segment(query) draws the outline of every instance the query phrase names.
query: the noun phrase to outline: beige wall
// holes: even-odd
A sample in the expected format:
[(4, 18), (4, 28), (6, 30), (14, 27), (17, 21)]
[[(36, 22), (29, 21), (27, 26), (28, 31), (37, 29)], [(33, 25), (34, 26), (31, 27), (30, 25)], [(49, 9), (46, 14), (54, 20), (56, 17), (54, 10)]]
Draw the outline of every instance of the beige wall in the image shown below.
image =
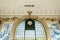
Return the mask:
[[(27, 15), (27, 11), (32, 11), (33, 13), (31, 14), (36, 15), (60, 15), (60, 0), (0, 0), (0, 15)], [(35, 7), (26, 7), (23, 5), (30, 5), (28, 4), (35, 5)]]

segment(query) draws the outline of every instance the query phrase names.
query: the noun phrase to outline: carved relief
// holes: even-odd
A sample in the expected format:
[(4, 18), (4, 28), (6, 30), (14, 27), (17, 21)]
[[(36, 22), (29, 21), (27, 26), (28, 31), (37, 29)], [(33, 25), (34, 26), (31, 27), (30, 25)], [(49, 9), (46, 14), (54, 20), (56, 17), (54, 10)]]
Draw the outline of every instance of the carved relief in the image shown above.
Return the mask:
[(58, 23), (59, 25), (60, 23), (60, 15), (57, 19)]
[(3, 21), (3, 20), (0, 16), (0, 25), (2, 25)]
[(0, 21), (0, 26), (1, 24), (1, 19)]
[(0, 16), (0, 30), (1, 30), (3, 22), (3, 20)]
[(13, 20), (13, 21), (18, 19), (18, 17), (12, 17), (11, 20)]
[(3, 18), (4, 21), (9, 21), (11, 19), (9, 18)]
[(60, 25), (60, 21), (59, 19), (59, 23)]
[[(2, 18), (2, 20), (6, 21), (10, 21), (8, 20), (13, 21), (20, 19), (21, 18), (16, 17), (13, 17), (11, 18)], [(45, 20), (47, 21), (48, 20), (53, 22), (56, 21), (56, 18), (48, 18), (42, 17), (44, 18), (39, 18), (42, 20), (46, 19)], [(35, 17), (35, 19), (38, 19), (38, 17), (33, 16), (32, 17), (33, 19)], [(29, 13), (28, 17), (31, 18), (31, 16), (30, 17), (31, 13)], [(0, 25), (1, 23), (1, 18), (0, 20)], [(59, 23), (60, 25), (60, 21), (59, 19)]]

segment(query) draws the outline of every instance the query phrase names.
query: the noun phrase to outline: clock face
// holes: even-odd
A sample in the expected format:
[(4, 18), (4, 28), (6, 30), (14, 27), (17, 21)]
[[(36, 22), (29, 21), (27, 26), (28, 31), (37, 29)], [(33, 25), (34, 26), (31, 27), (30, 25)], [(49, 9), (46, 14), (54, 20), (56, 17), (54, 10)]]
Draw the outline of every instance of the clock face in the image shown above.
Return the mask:
[(35, 20), (33, 19), (26, 19), (25, 22), (25, 30), (35, 30)]
[[(26, 18), (26, 20), (18, 24), (15, 32), (15, 39), (17, 40), (17, 39), (21, 40), (25, 39), (26, 40), (33, 40), (38, 39), (36, 40), (40, 39), (38, 40), (44, 40), (42, 39), (46, 40), (46, 37), (43, 25), (39, 22), (35, 20), (29, 20), (31, 19), (27, 20)], [(35, 39), (35, 37), (36, 37), (36, 38)]]
[(32, 21), (28, 21), (28, 25), (32, 25)]

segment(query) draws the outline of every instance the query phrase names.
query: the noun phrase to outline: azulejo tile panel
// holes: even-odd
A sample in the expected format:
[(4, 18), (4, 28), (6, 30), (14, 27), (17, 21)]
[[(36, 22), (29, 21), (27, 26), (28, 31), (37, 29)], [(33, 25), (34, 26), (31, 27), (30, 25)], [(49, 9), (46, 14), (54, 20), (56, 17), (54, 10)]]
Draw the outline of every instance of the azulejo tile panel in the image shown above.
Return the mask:
[(60, 31), (57, 24), (53, 23), (50, 25), (49, 26), (51, 38), (51, 40), (60, 40)]
[(10, 24), (8, 23), (4, 23), (0, 33), (0, 40), (9, 40), (10, 34)]

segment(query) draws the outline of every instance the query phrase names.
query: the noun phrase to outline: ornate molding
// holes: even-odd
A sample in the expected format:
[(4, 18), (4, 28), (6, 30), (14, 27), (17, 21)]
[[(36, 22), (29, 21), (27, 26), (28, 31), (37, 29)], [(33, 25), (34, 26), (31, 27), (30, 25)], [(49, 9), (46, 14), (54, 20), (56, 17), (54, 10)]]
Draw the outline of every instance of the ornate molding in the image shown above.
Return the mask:
[[(60, 13), (60, 10), (40, 10), (38, 11), (33, 11), (33, 13)], [(0, 13), (26, 13), (26, 11), (14, 10), (0, 10)]]
[[(9, 17), (5, 18), (0, 17), (0, 19), (4, 20), (5, 21), (14, 21), (19, 19), (21, 18), (15, 16), (10, 18)], [(45, 18), (46, 22), (48, 20), (52, 22), (56, 21), (57, 18), (53, 18), (47, 17), (48, 18), (43, 17), (39, 19), (44, 20)], [(31, 18), (31, 15), (29, 13), (28, 17)], [(34, 17), (38, 19), (37, 17), (33, 16), (32, 19)], [(59, 22), (59, 19), (58, 20)]]
[(1, 30), (3, 22), (4, 22), (2, 18), (0, 16), (0, 30)]

